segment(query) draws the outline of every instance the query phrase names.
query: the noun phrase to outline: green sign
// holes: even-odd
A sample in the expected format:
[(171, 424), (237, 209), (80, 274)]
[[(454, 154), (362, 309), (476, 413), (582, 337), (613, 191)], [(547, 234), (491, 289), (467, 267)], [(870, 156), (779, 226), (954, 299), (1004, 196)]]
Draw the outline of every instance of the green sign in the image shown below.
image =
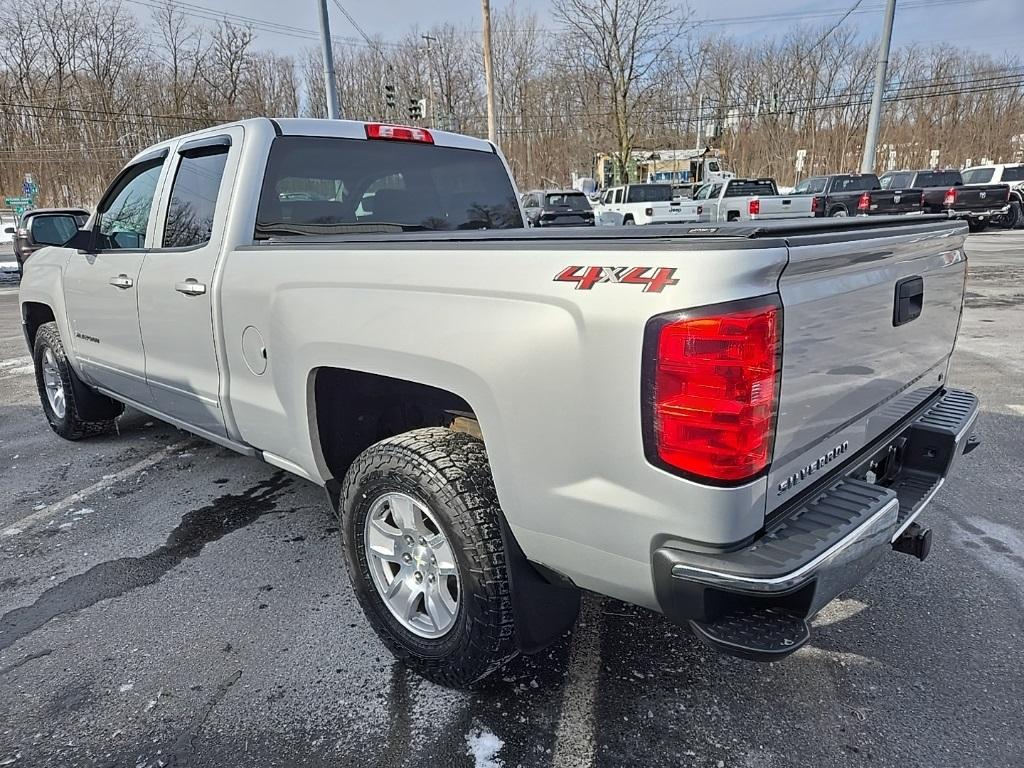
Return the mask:
[(9, 207), (28, 206), (32, 205), (33, 201), (31, 197), (5, 197), (4, 200), (5, 204)]

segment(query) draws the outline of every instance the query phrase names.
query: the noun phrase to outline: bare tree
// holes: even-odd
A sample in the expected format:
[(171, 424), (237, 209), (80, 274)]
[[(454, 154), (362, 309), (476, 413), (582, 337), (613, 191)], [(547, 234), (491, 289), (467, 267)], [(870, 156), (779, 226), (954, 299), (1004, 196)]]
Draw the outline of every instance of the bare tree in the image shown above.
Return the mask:
[(580, 54), (582, 59), (601, 75), (610, 101), (616, 160), (623, 180), (629, 180), (631, 154), (639, 129), (638, 116), (648, 105), (648, 98), (658, 83), (657, 72), (663, 55), (677, 42), (685, 27), (686, 14), (666, 0), (599, 0), (595, 3), (588, 0), (555, 0), (554, 15), (568, 30), (569, 49)]

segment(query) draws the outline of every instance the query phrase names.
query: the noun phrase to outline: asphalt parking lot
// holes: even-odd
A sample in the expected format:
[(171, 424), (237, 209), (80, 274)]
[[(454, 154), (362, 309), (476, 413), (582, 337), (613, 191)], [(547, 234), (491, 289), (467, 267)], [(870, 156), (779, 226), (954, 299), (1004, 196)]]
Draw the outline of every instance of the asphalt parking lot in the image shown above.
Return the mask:
[(1021, 764), (1024, 618), (1024, 388), (1024, 232), (993, 231), (969, 238), (969, 294), (951, 380), (982, 397), (981, 447), (963, 460), (925, 516), (936, 537), (927, 563), (892, 553), (864, 583), (821, 613), (812, 643), (783, 662), (765, 665), (717, 656), (655, 613), (588, 595), (579, 628), (547, 653), (517, 660), (475, 692), (455, 692), (424, 682), (395, 663), (367, 626), (348, 585), (340, 556), (338, 531), (321, 490), (257, 461), (216, 447), (134, 412), (120, 419), (120, 434), (72, 444), (53, 436), (43, 420), (18, 318), (15, 274), (0, 272), (0, 766), (558, 766), (692, 766), (766, 768), (789, 766), (1009, 766)]

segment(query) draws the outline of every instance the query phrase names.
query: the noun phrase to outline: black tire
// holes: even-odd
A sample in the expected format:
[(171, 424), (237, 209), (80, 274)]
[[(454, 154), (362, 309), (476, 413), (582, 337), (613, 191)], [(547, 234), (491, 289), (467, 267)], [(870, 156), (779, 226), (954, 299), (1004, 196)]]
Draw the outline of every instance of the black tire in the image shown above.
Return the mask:
[(624, 217), (623, 224), (625, 226), (630, 226), (635, 225), (635, 221), (632, 215)]
[(969, 231), (973, 233), (980, 233), (987, 229), (988, 225), (988, 220), (980, 221), (972, 219), (968, 219), (968, 223)]
[[(473, 436), (443, 428), (427, 428), (411, 431), (376, 443), (357, 457), (345, 476), (340, 498), (340, 524), (349, 576), (358, 600), (373, 629), (398, 659), (430, 681), (453, 687), (465, 687), (489, 675), (517, 654), (514, 619), (499, 517), (501, 513), (483, 443)], [(459, 607), (454, 626), (437, 639), (422, 638), (401, 625), (386, 606), (372, 580), (364, 544), (364, 531), (373, 501), (388, 492), (402, 492), (424, 503), (434, 513), (455, 555), (461, 579)]]
[[(82, 417), (76, 398), (75, 391), (84, 391), (86, 385), (79, 380), (68, 362), (56, 322), (48, 322), (38, 328), (34, 341), (33, 354), (37, 386), (44, 414), (50, 426), (57, 435), (68, 440), (76, 440), (105, 433), (113, 428), (115, 419), (90, 420)], [(65, 412), (63, 417), (57, 415), (48, 399), (44, 382), (42, 361), (47, 350), (52, 351), (63, 387), (65, 402)], [(93, 397), (107, 401), (112, 412), (120, 413), (124, 406), (95, 393)]]
[(1011, 230), (1020, 227), (1024, 218), (1024, 212), (1019, 201), (1011, 201), (1009, 209), (1006, 215), (1002, 217), (1002, 225)]
[(849, 213), (847, 209), (843, 206), (839, 206), (832, 209), (829, 213), (829, 217), (848, 217)]

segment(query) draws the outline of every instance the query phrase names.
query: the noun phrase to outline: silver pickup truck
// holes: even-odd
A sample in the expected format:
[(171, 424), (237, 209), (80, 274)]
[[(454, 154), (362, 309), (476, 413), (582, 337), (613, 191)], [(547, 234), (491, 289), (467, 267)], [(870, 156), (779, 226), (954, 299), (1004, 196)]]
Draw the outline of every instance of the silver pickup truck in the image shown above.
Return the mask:
[(126, 405), (323, 486), (340, 519), (348, 576), (372, 626), (396, 656), (432, 680), (459, 686), (479, 680), (518, 652), (535, 652), (556, 640), (575, 621), (583, 589), (660, 611), (720, 651), (758, 659), (778, 659), (808, 642), (810, 617), (856, 582), (891, 548), (924, 558), (931, 535), (915, 521), (973, 441), (977, 398), (947, 385), (947, 370), (963, 308), (966, 226), (946, 219), (857, 219), (650, 228), (526, 229), (505, 161), (488, 141), (419, 128), (341, 121), (253, 119), (173, 139), (140, 153), (113, 181), (88, 223), (70, 241), (39, 250), (28, 263), (19, 300), (45, 418), (59, 436), (77, 440), (109, 429)]
[(811, 198), (791, 195), (780, 195), (775, 181), (769, 178), (751, 179), (731, 179), (709, 183), (698, 190), (693, 199), (702, 207), (701, 222), (728, 222), (761, 221), (777, 219), (810, 218), (816, 216)]

